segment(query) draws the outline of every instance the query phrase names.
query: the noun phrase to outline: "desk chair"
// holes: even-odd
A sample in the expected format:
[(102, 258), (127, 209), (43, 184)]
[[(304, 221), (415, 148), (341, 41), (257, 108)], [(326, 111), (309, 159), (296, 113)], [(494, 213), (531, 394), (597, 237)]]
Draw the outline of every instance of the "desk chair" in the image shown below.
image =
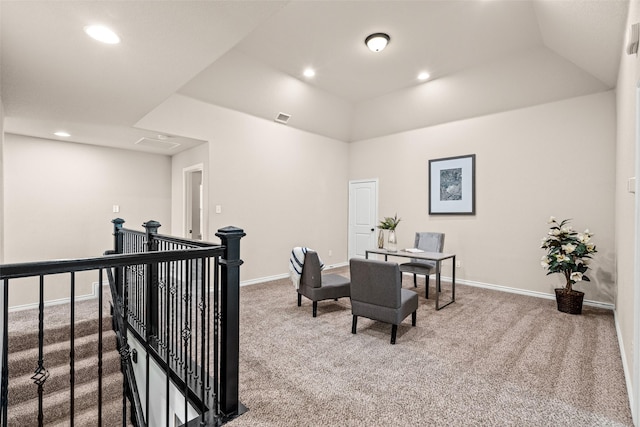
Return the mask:
[[(425, 287), (426, 291), (425, 295), (428, 299), (429, 283), (429, 273), (435, 268), (436, 262), (416, 259), (412, 259), (410, 262), (404, 263), (399, 266), (401, 272), (413, 273), (414, 287), (417, 287), (417, 281), (416, 277), (418, 274), (425, 275)], [(426, 252), (443, 252), (444, 240), (445, 236), (444, 233), (428, 232), (417, 232), (415, 235), (415, 242), (414, 247), (422, 250)]]

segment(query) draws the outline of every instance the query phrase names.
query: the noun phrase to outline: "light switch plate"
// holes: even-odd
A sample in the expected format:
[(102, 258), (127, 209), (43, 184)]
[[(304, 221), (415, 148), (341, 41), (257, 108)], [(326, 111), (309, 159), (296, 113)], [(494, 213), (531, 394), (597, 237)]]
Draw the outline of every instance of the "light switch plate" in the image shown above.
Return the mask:
[(633, 193), (635, 193), (636, 183), (636, 177), (632, 177), (628, 179), (628, 192)]

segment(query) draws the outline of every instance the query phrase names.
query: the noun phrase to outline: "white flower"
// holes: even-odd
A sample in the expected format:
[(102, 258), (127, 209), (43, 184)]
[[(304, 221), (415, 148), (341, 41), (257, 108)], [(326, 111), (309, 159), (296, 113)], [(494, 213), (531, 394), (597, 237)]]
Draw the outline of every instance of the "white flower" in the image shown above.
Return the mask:
[(554, 216), (550, 216), (549, 220), (547, 222), (548, 224), (555, 223), (556, 223), (556, 218)]
[(555, 254), (556, 260), (559, 263), (569, 261), (569, 258), (567, 257), (563, 254), (557, 254), (556, 256)]
[(569, 244), (563, 245), (561, 247), (564, 252), (565, 250), (565, 253), (569, 254), (575, 251), (576, 247), (576, 246), (570, 243)]
[(563, 232), (559, 229), (555, 229), (551, 231), (550, 230), (550, 234), (553, 234), (551, 235), (557, 236), (561, 234)]
[(572, 272), (570, 276), (570, 280), (577, 282), (582, 280), (583, 274), (584, 273), (578, 272)]
[(586, 246), (587, 251), (589, 252), (593, 252), (595, 249), (595, 245), (592, 243), (587, 243)]
[(589, 242), (590, 238), (590, 235), (586, 233), (579, 233), (577, 237), (578, 239), (581, 243), (585, 243)]

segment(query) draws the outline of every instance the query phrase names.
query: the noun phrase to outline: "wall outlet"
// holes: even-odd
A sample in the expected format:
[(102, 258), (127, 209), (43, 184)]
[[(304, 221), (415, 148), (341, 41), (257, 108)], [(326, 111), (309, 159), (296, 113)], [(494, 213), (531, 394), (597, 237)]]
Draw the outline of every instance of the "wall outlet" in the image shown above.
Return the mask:
[(461, 268), (461, 261), (459, 260), (457, 260), (455, 264), (456, 269), (457, 268)]
[(332, 255), (332, 250), (329, 250), (328, 252), (328, 256), (331, 257)]
[(221, 205), (217, 205), (216, 204), (215, 209), (216, 214), (218, 214), (222, 213), (222, 209)]
[(114, 212), (112, 213), (119, 213), (120, 209), (119, 205), (113, 205), (112, 211)]

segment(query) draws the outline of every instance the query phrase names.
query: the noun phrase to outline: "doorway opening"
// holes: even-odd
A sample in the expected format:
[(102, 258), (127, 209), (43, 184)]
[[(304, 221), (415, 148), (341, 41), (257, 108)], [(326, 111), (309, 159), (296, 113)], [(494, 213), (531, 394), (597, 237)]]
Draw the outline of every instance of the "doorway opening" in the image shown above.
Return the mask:
[(204, 197), (204, 180), (203, 165), (199, 164), (183, 169), (184, 187), (184, 237), (196, 240), (202, 240), (206, 234), (205, 226)]

